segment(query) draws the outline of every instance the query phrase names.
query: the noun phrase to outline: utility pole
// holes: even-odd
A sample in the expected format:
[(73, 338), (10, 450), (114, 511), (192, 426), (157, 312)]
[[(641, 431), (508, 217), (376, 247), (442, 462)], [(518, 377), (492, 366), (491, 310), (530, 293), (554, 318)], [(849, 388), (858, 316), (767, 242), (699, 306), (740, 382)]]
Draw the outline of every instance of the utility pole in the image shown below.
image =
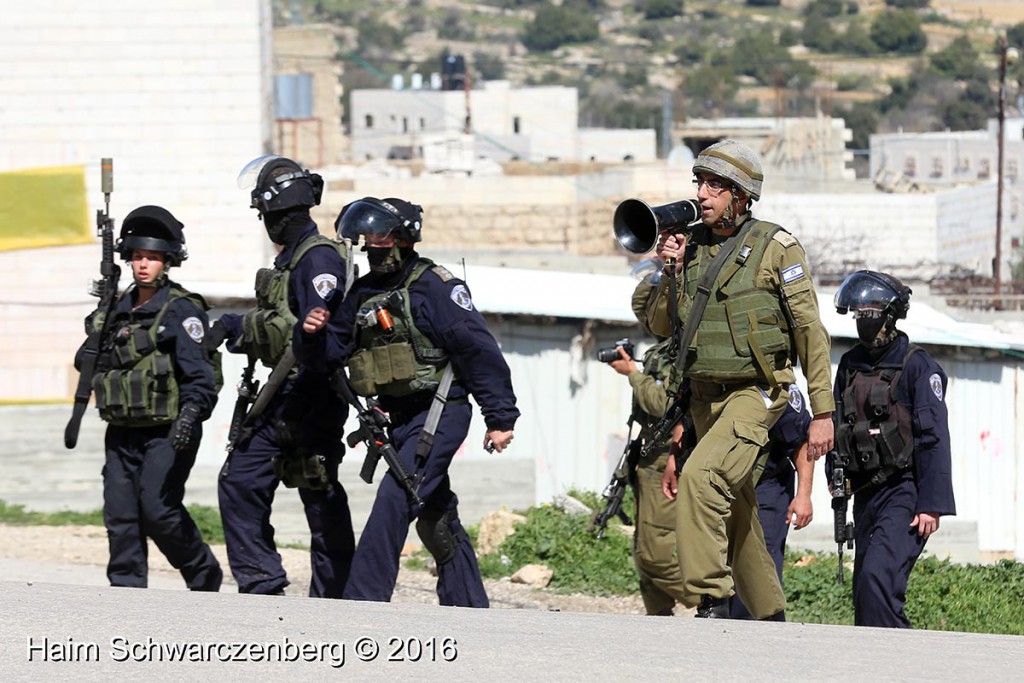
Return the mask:
[(1008, 54), (1008, 47), (1006, 37), (1001, 35), (998, 41), (999, 59), (998, 75), (999, 79), (998, 100), (997, 160), (997, 194), (995, 244), (995, 255), (993, 265), (994, 293), (994, 306), (997, 310), (1001, 308), (1000, 302), (1001, 288), (1001, 252), (1004, 175), (1003, 171), (1004, 157), (1005, 99), (1005, 83)]

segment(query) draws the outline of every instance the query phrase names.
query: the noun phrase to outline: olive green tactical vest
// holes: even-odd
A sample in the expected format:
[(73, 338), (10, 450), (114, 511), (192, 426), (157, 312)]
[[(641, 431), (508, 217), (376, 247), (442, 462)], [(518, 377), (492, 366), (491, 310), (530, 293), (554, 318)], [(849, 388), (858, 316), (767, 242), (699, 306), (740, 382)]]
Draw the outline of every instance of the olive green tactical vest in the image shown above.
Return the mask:
[[(403, 396), (424, 391), (436, 391), (448, 360), (444, 351), (438, 348), (415, 326), (410, 303), (409, 287), (427, 270), (436, 267), (432, 261), (421, 257), (399, 289), (382, 292), (361, 302), (359, 318), (366, 321), (375, 321), (373, 325), (356, 324), (356, 350), (352, 355), (348, 364), (351, 384), (354, 392), (361, 396)], [(393, 328), (387, 332), (377, 321), (377, 317), (372, 313), (377, 306), (385, 308), (391, 316)]]
[[(761, 380), (773, 385), (778, 384), (775, 373), (788, 367), (790, 351), (789, 329), (778, 298), (775, 293), (756, 287), (756, 275), (762, 259), (774, 233), (783, 230), (780, 226), (751, 218), (754, 222), (742, 243), (734, 246), (733, 254), (716, 277), (709, 300), (687, 353), (683, 372), (684, 376), (699, 380), (724, 383), (747, 380)], [(699, 245), (685, 272), (685, 295), (680, 303), (680, 321), (686, 321), (699, 282), (713, 259), (709, 245)]]
[(201, 295), (190, 292), (171, 281), (168, 300), (155, 316), (137, 320), (131, 311), (118, 312), (110, 322), (108, 338), (104, 341), (98, 366), (105, 369), (94, 374), (92, 385), (100, 418), (111, 424), (129, 427), (144, 427), (170, 423), (177, 417), (179, 408), (179, 390), (172, 356), (157, 348), (157, 337), (161, 322), (173, 301), (179, 298), (187, 298), (204, 311), (210, 309)]
[[(673, 347), (676, 339), (670, 338), (662, 341), (648, 349), (643, 358), (643, 374), (653, 377), (657, 381), (665, 388), (666, 394), (673, 389), (672, 378), (675, 361), (675, 355)], [(646, 443), (655, 424), (662, 418), (661, 414), (651, 415), (642, 410), (634, 399), (633, 406), (633, 416), (640, 426), (639, 437)]]
[(329, 245), (336, 249), (344, 265), (348, 259), (347, 249), (343, 244), (317, 233), (303, 241), (296, 249), (288, 264), (282, 268), (262, 268), (256, 272), (255, 287), (257, 306), (246, 312), (243, 317), (242, 350), (257, 357), (266, 367), (274, 368), (280, 360), (291, 341), (297, 318), (290, 308), (288, 300), (288, 285), (289, 277), (305, 254), (313, 248), (322, 245)]

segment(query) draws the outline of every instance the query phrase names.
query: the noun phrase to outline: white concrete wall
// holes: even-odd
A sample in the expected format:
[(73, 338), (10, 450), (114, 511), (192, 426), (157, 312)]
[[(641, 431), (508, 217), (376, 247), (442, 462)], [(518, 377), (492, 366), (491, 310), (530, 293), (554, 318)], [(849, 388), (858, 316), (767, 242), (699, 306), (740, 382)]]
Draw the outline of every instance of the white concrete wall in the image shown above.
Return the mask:
[(580, 159), (612, 163), (620, 163), (630, 156), (633, 161), (642, 163), (655, 161), (657, 157), (656, 150), (656, 135), (654, 129), (621, 130), (599, 129), (579, 129), (578, 134)]
[[(248, 204), (248, 195), (236, 186), (237, 173), (248, 161), (263, 153), (269, 137), (269, 70), (264, 77), (270, 31), (269, 0), (171, 0), (143, 4), (121, 0), (40, 0), (29, 3), (5, 3), (0, 37), (0, 171), (56, 165), (85, 165), (90, 213), (101, 207), (99, 158), (114, 158), (114, 188), (110, 211), (118, 222), (135, 206), (161, 203), (184, 223), (190, 260), (173, 275), (179, 280), (251, 281), (252, 272), (270, 257), (269, 243)], [(69, 396), (78, 375), (71, 368), (72, 354), (83, 339), (81, 320), (96, 303), (84, 294), (87, 279), (98, 276), (99, 243), (94, 246), (63, 247), (0, 253), (0, 318), (0, 399), (43, 399)]]

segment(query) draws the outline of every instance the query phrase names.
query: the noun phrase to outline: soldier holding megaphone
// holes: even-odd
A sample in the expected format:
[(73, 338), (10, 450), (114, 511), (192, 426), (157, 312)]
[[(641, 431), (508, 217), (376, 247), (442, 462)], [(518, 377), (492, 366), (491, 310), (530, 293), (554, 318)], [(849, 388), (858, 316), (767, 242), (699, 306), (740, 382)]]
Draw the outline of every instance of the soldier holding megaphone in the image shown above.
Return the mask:
[[(813, 419), (808, 435), (809, 457), (816, 459), (830, 450), (833, 443), (830, 338), (820, 320), (815, 292), (804, 252), (798, 240), (780, 226), (753, 218), (750, 207), (761, 195), (763, 176), (758, 153), (738, 141), (726, 139), (701, 151), (692, 167), (697, 198), (650, 209), (648, 218), (637, 200), (626, 200), (616, 213), (616, 237), (626, 225), (637, 246), (650, 245), (667, 264), (678, 263), (662, 281), (647, 311), (647, 327), (660, 336), (679, 335), (678, 369), (692, 390), (690, 408), (699, 441), (679, 475), (676, 526), (679, 562), (688, 604), (697, 607), (697, 617), (729, 618), (729, 598), (738, 591), (756, 619), (784, 620), (785, 600), (757, 518), (754, 474), (770, 429), (786, 408), (797, 357), (807, 379)], [(671, 293), (678, 286), (678, 301)]]

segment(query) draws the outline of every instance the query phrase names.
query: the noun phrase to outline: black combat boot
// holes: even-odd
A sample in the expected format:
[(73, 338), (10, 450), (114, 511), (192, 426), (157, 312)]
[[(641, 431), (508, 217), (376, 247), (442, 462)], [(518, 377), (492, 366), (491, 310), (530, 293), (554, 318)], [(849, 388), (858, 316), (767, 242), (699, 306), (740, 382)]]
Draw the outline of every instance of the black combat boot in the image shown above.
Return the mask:
[(785, 610), (780, 610), (779, 612), (771, 616), (761, 619), (761, 621), (765, 621), (786, 622)]
[(701, 597), (700, 605), (697, 608), (695, 618), (711, 618), (730, 619), (729, 598), (714, 598), (706, 594)]

